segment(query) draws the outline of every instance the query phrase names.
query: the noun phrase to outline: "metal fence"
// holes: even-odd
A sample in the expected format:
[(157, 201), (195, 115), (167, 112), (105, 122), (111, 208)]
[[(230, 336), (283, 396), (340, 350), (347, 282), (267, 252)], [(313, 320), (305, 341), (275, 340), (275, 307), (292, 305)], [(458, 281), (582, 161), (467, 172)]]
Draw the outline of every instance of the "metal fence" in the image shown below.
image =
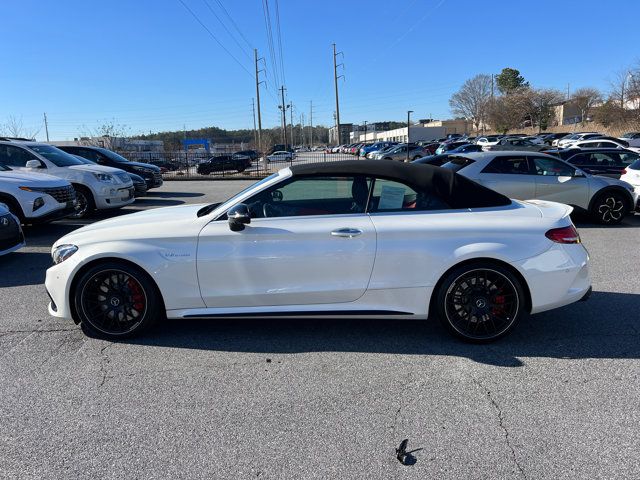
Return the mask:
[(356, 159), (357, 157), (349, 154), (327, 153), (323, 151), (305, 152), (296, 152), (292, 160), (281, 160), (269, 161), (264, 158), (251, 160), (250, 165), (243, 165), (233, 160), (217, 162), (217, 167), (222, 169), (206, 174), (198, 173), (204, 171), (200, 164), (206, 164), (212, 158), (220, 154), (206, 154), (202, 152), (194, 152), (176, 151), (174, 152), (117, 152), (129, 160), (152, 164), (161, 168), (164, 180), (199, 180), (263, 178), (283, 168), (294, 165), (331, 162)]

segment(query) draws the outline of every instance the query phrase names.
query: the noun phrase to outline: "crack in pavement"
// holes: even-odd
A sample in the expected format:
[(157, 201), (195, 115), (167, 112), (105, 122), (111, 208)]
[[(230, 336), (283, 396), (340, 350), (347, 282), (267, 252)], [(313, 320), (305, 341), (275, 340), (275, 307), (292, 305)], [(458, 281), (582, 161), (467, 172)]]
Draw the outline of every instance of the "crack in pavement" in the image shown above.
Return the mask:
[(100, 373), (102, 377), (100, 382), (97, 388), (101, 388), (105, 383), (108, 378), (114, 378), (108, 375), (107, 371), (107, 367), (110, 363), (110, 357), (104, 352), (114, 344), (109, 343), (102, 347), (100, 351), (101, 356)]
[(524, 479), (527, 480), (526, 472), (519, 462), (514, 448), (511, 442), (509, 432), (504, 422), (504, 418), (502, 410), (500, 406), (492, 395), (490, 390), (485, 387), (480, 381), (474, 378), (472, 381), (485, 392), (491, 404), (496, 411), (498, 419), (499, 427), (503, 431), (506, 444), (510, 451), (513, 462)]
[(399, 399), (400, 403), (395, 413), (393, 423), (391, 429), (392, 437), (395, 433), (396, 427), (398, 419), (400, 415), (401, 411), (406, 405), (403, 401), (404, 395), (411, 381), (412, 372), (408, 371), (406, 380), (403, 382), (401, 392), (400, 390)]
[(72, 331), (76, 331), (78, 328), (55, 328), (53, 329), (47, 329), (25, 330), (14, 330), (0, 331), (0, 337), (13, 334), (26, 333), (30, 334), (37, 333), (49, 333), (53, 332)]

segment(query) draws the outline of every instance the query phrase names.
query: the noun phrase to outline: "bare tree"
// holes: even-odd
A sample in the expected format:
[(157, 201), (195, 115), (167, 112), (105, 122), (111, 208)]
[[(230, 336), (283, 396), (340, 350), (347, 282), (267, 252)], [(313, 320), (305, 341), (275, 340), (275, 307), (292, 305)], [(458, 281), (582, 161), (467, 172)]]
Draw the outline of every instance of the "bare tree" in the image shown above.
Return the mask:
[(97, 126), (92, 128), (85, 125), (81, 128), (81, 142), (83, 145), (94, 146), (99, 146), (110, 149), (114, 149), (118, 147), (117, 143), (121, 139), (127, 139), (130, 135), (130, 130), (128, 126), (119, 123), (114, 119), (110, 119), (97, 124)]
[(35, 139), (35, 136), (40, 132), (41, 128), (29, 128), (25, 127), (21, 116), (20, 118), (10, 115), (7, 120), (5, 124), (0, 125), (0, 132), (10, 137), (18, 137), (22, 138)]
[(577, 90), (572, 94), (572, 99), (581, 113), (581, 122), (584, 126), (585, 121), (589, 116), (593, 108), (598, 105), (603, 103), (602, 95), (600, 91), (594, 88), (586, 87)]
[(529, 120), (532, 126), (538, 126), (539, 131), (547, 128), (555, 120), (555, 109), (552, 107), (563, 100), (564, 96), (560, 91), (553, 89), (525, 89), (516, 94), (521, 96), (519, 104), (524, 110), (526, 116)]
[(521, 92), (501, 96), (496, 98), (490, 102), (490, 106), (488, 110), (488, 119), (489, 123), (495, 131), (505, 133), (512, 129), (521, 127), (527, 118), (529, 98)]
[(450, 99), (449, 104), (454, 114), (464, 117), (472, 122), (477, 132), (480, 130), (480, 126), (486, 122), (489, 102), (491, 98), (491, 75), (479, 74), (464, 83), (458, 92), (454, 93)]

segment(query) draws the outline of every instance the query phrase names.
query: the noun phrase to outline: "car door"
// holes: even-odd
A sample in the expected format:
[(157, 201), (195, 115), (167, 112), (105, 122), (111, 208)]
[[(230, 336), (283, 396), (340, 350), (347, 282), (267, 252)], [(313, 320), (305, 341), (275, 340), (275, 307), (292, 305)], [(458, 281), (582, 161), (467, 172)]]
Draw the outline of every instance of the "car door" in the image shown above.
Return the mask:
[(350, 177), (309, 176), (289, 179), (263, 190), (246, 201), (252, 215), (251, 223), (242, 231), (231, 231), (225, 216), (206, 225), (200, 233), (197, 260), (200, 289), (205, 304), (209, 307), (300, 305), (353, 302), (365, 293), (373, 267), (376, 250), (376, 234), (371, 221), (365, 210), (370, 184), (364, 176)]
[(523, 154), (515, 154), (511, 155), (501, 155), (497, 156), (473, 179), (484, 185), (509, 197), (523, 200), (535, 198), (535, 178), (531, 171), (527, 157)]
[(535, 174), (535, 181), (536, 189), (535, 198), (584, 207), (588, 205), (589, 193), (589, 182), (586, 177), (569, 164), (556, 159), (540, 156), (530, 156), (529, 158)]
[(27, 149), (13, 145), (1, 144), (0, 147), (0, 163), (9, 167), (15, 170), (26, 170), (26, 163), (30, 160), (39, 160), (36, 155), (28, 151)]

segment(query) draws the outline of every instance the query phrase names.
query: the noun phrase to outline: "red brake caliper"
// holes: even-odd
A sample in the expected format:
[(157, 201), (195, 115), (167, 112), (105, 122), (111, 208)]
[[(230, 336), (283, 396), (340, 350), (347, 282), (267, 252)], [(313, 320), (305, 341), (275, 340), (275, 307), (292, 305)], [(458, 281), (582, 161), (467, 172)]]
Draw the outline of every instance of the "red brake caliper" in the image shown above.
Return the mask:
[(133, 279), (129, 278), (127, 283), (132, 293), (131, 297), (134, 303), (133, 304), (134, 309), (141, 312), (144, 307), (144, 296), (141, 288), (139, 284)]
[[(492, 314), (497, 316), (502, 314), (503, 315), (505, 314), (504, 305), (506, 301), (506, 299), (504, 295), (497, 294), (499, 295), (495, 295), (493, 300), (494, 306), (492, 309)], [(502, 293), (502, 290), (499, 290), (498, 293)]]

